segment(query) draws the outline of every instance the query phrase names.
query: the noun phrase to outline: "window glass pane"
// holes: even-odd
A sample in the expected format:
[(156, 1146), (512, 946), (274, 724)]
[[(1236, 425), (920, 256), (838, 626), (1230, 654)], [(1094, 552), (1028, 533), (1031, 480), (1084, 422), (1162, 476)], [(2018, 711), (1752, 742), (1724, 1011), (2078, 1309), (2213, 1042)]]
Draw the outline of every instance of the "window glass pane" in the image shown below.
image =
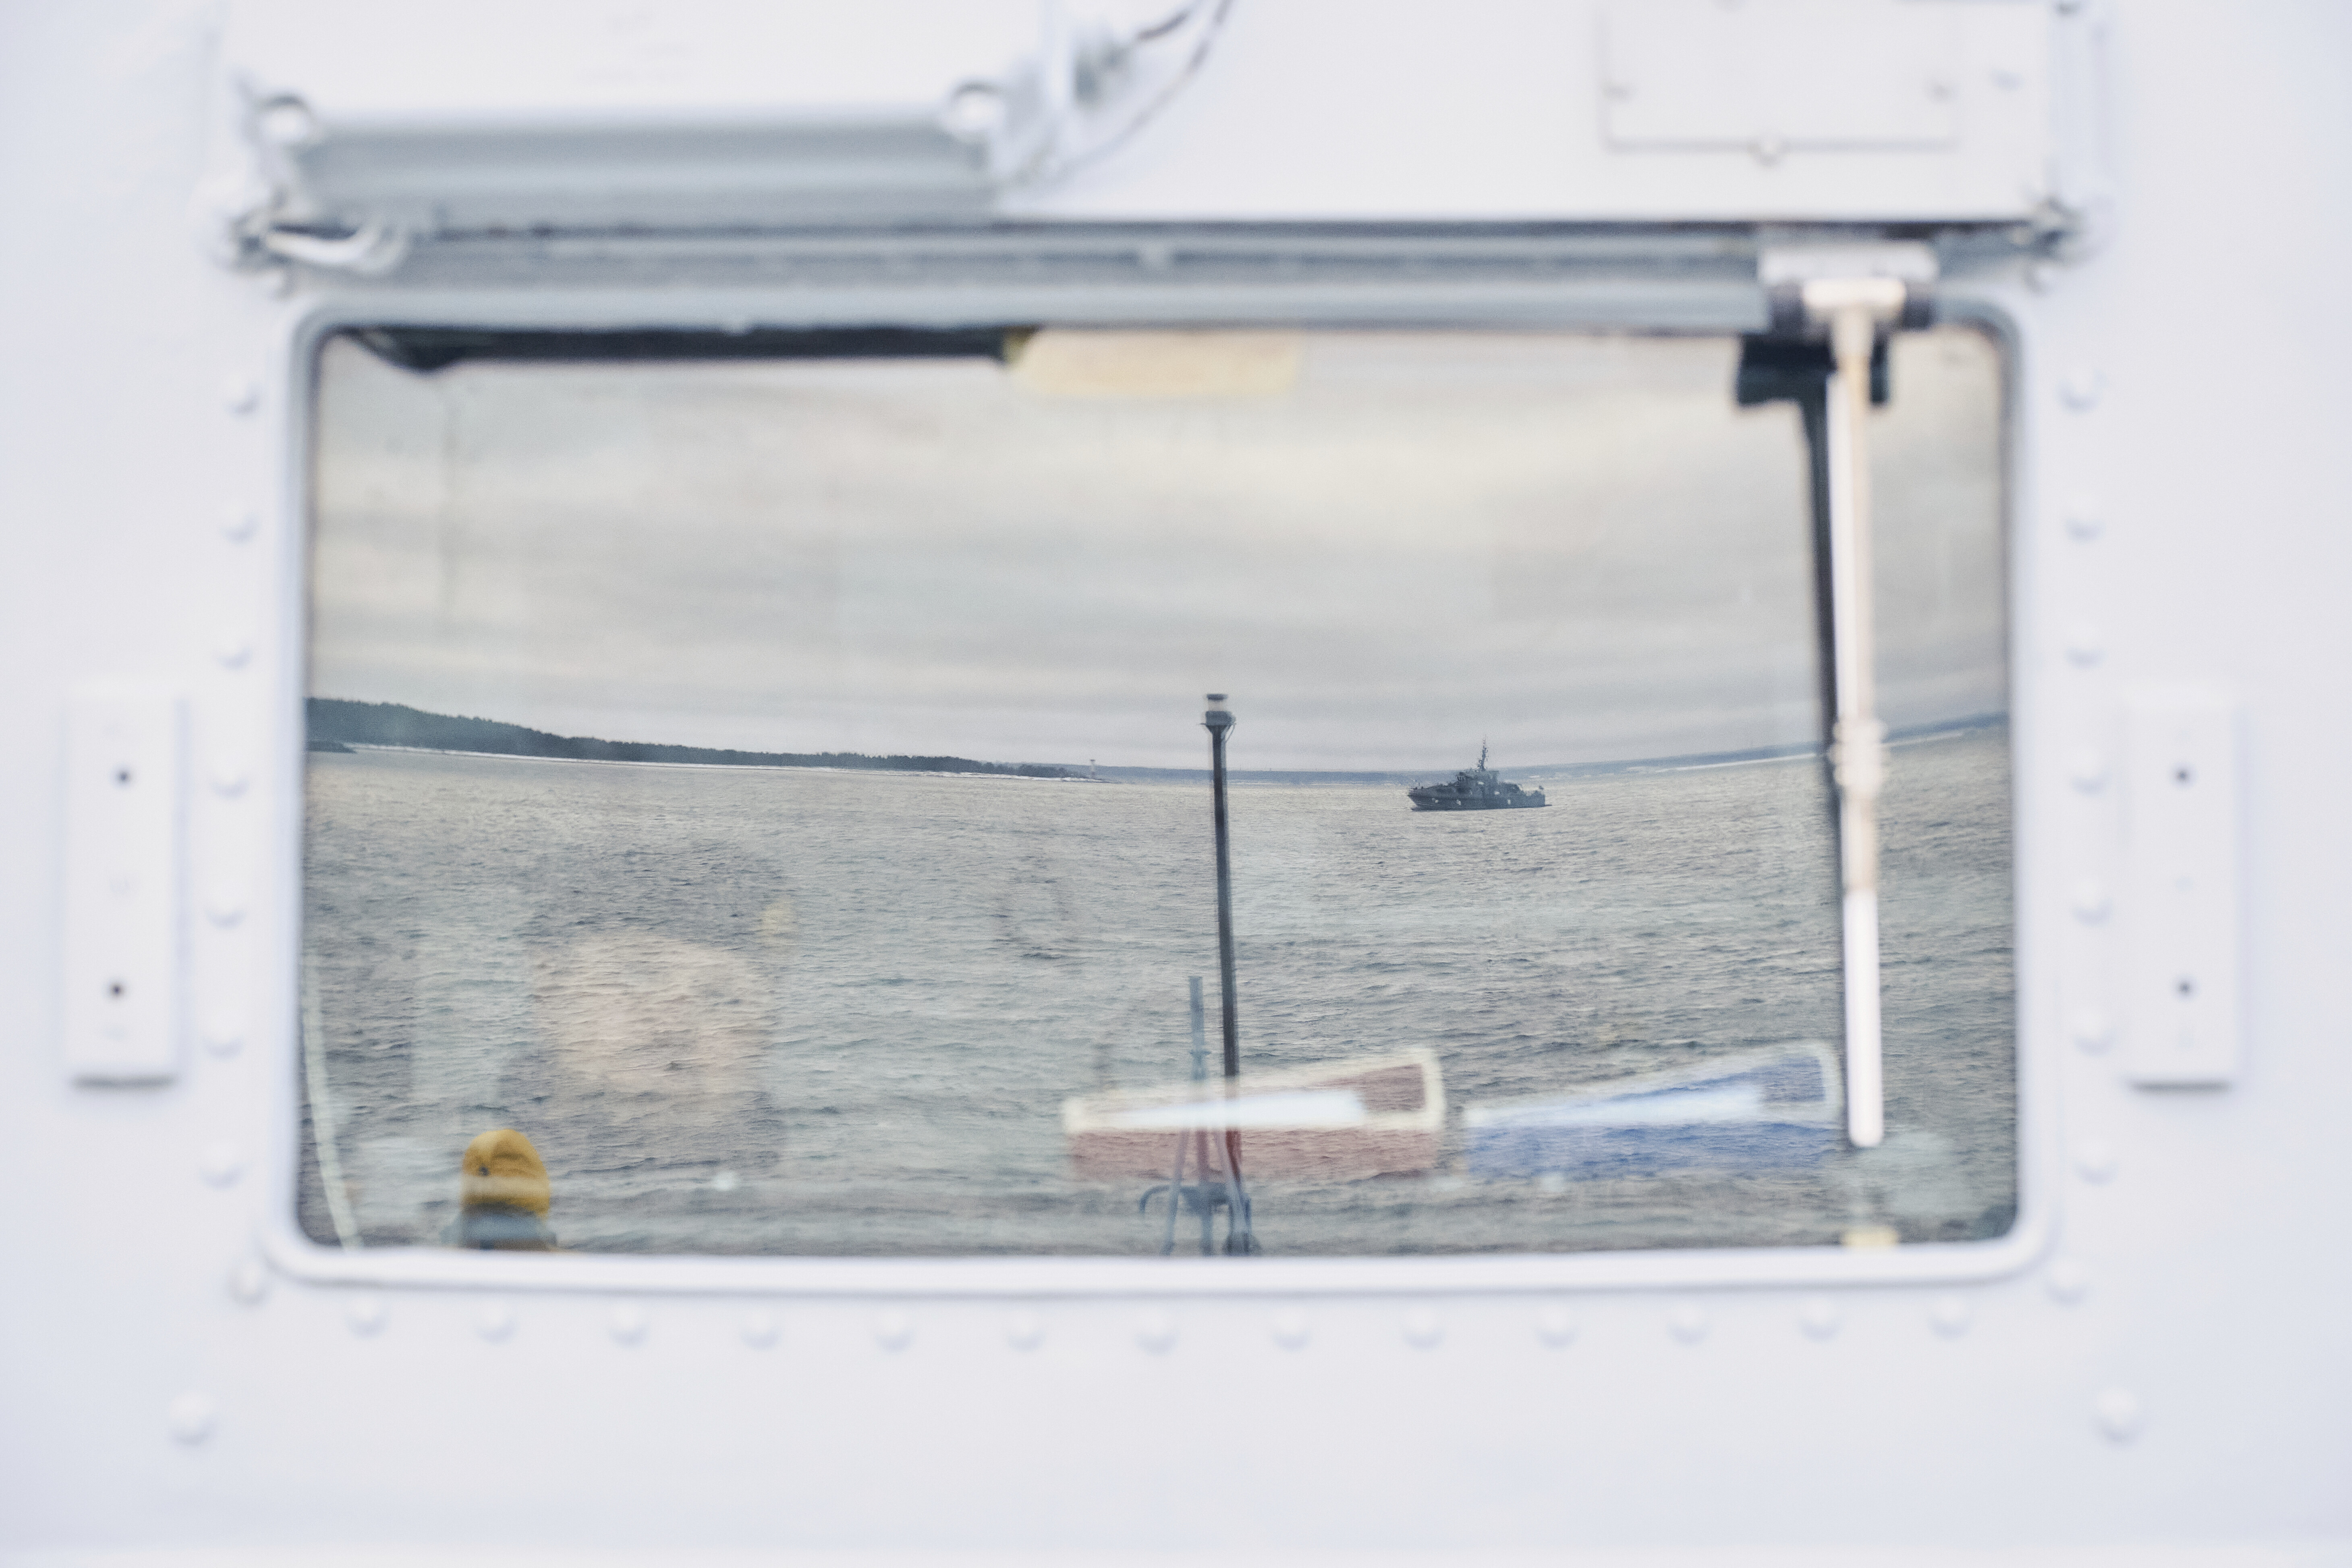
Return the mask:
[[(1957, 1240), (2000, 1234), (2015, 1212), (2015, 1125), (1999, 357), (1981, 335), (1948, 328), (1893, 343), (1891, 403), (1873, 416), (1883, 713), (1894, 730), (1884, 881), (1888, 1142), (1859, 1153), (1842, 1138), (1837, 866), (1821, 725), (1807, 447), (1794, 405), (1734, 405), (1737, 340), (1478, 332), (1015, 333), (891, 340), (883, 354), (597, 360), (584, 342), (447, 360), (385, 333), (327, 343), (317, 394), (306, 886), (304, 1227), (321, 1242), (786, 1255), (1150, 1254), (1226, 1247), (1238, 1197), (1267, 1257)], [(1224, 1085), (1206, 692), (1227, 693), (1239, 1081)]]

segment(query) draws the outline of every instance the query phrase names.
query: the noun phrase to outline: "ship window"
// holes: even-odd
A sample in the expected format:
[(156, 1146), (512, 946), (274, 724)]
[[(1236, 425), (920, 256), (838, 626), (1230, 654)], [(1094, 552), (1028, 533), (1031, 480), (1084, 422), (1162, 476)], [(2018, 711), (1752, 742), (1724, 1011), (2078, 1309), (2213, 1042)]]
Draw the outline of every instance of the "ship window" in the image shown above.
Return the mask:
[[(318, 359), (312, 491), (299, 1219), (325, 1246), (859, 1257), (992, 1254), (1337, 1256), (1966, 1242), (2007, 1230), (2017, 1194), (1999, 349), (1963, 327), (1897, 335), (1874, 428), (1880, 710), (1892, 731), (1882, 888), (1887, 1139), (1857, 1151), (1841, 1120), (1839, 882), (1823, 725), (1808, 445), (1797, 405), (1736, 398), (1738, 339), (1518, 331), (1118, 331), (1018, 326), (955, 332), (542, 334), (388, 328), (331, 336)], [(1226, 713), (1233, 991), (1222, 967), (1209, 710)]]

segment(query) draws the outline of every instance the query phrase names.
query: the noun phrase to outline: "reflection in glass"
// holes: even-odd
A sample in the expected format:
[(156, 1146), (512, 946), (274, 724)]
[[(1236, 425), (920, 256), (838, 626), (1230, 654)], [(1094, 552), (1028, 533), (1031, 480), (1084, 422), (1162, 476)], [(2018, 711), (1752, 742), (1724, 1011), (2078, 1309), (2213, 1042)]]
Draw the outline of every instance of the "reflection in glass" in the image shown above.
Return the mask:
[[(1791, 406), (1735, 407), (1736, 341), (1518, 333), (1017, 333), (889, 357), (432, 363), (340, 337), (321, 355), (315, 476), (306, 967), (342, 1195), (365, 1246), (462, 1244), (468, 1206), (457, 1162), (477, 1137), (514, 1135), (534, 1154), (566, 1249), (824, 1255), (1192, 1253), (1242, 1212), (1265, 1257), (1965, 1239), (2000, 1234), (2014, 1213), (2014, 1111), (1998, 357), (1983, 337), (1949, 328), (1895, 342), (1892, 403), (1875, 416), (1882, 708), (1894, 731), (1884, 890), (1889, 1141), (1864, 1155), (1839, 1136), (1836, 881), (1820, 736), (1805, 447)], [(1202, 692), (1229, 692), (1240, 1079), (1216, 1061), (1217, 941)], [(315, 1140), (302, 1173), (305, 1227), (333, 1241)], [(1433, 784), (1538, 809), (1424, 809)]]

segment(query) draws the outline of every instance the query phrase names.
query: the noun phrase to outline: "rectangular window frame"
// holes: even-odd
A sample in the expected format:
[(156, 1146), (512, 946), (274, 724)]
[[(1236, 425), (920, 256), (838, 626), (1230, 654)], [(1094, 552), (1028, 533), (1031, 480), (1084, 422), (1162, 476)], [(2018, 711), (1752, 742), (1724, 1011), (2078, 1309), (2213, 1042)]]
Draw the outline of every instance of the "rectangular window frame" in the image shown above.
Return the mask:
[(2037, 838), (2024, 784), (2037, 751), (2023, 646), (2031, 617), (2020, 564), (2021, 332), (1997, 299), (1958, 279), (1938, 293), (1937, 321), (1986, 332), (2001, 356), (2002, 514), (2011, 681), (2012, 904), (2015, 918), (2018, 1217), (2006, 1235), (1986, 1240), (1865, 1247), (1774, 1247), (1378, 1258), (826, 1258), (473, 1252), (422, 1247), (348, 1249), (311, 1241), (295, 1219), (302, 1126), (299, 1000), (312, 458), (320, 351), (330, 335), (368, 326), (587, 331), (962, 326), (1020, 320), (1104, 327), (1250, 326), (1531, 330), (1721, 334), (1763, 331), (1768, 317), (1761, 289), (1720, 277), (1580, 279), (1509, 286), (1445, 274), (1464, 251), (1458, 240), (1416, 275), (1382, 287), (1320, 279), (1298, 267), (1274, 279), (1195, 282), (1010, 281), (999, 268), (983, 282), (872, 279), (809, 289), (373, 289), (327, 296), (282, 318), (268, 356), (279, 398), (275, 625), (286, 650), (266, 753), (289, 805), (272, 826), (269, 880), (286, 902), (262, 964), (261, 1032), (273, 1087), (260, 1249), (272, 1265), (298, 1280), (338, 1286), (791, 1298), (950, 1298), (1446, 1296), (1756, 1287), (1815, 1288), (1982, 1281), (2020, 1274), (2047, 1255), (2055, 1233), (2054, 1026), (2043, 1017), (2027, 872)]

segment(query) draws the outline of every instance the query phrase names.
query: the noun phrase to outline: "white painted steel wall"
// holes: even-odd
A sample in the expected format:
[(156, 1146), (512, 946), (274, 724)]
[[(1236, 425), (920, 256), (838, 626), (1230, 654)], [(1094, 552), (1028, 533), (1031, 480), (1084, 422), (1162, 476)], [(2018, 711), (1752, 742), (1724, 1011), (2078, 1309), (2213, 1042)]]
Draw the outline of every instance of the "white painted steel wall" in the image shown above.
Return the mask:
[[(2346, 973), (2352, 489), (2341, 463), (2352, 323), (2336, 275), (2352, 247), (2352, 12), (2328, 4), (1964, 6), (2049, 25), (2105, 102), (2061, 97), (2051, 192), (2112, 195), (2077, 260), (2002, 268), (1957, 282), (2016, 331), (2014, 611), (2027, 1220), (2011, 1243), (1881, 1259), (1334, 1265), (1232, 1273), (1068, 1266), (678, 1266), (638, 1260), (482, 1258), (505, 1271), (347, 1279), (289, 1236), (300, 629), (292, 343), (359, 286), (382, 308), (417, 308), (430, 284), (299, 279), (289, 291), (206, 260), (201, 184), (222, 87), (218, 18), (206, 7), (121, 2), (0, 13), (0, 627), (9, 766), (0, 772), (0, 1560), (326, 1561), (322, 1551), (661, 1561), (730, 1551), (1426, 1555), (1683, 1548), (1702, 1561), (1881, 1561), (2026, 1547), (2109, 1561), (2352, 1561), (2352, 1274)], [(1127, 149), (1013, 209), (1059, 218), (1726, 216), (1775, 171), (1808, 181), (1801, 216), (1919, 216), (1831, 154), (1721, 158), (1617, 211), (1562, 171), (1596, 166), (1594, 8), (1508, 4), (1437, 10), (1244, 0), (1197, 89)], [(170, 1085), (79, 1087), (68, 1076), (63, 996), (68, 688), (108, 677), (174, 684), (187, 698), (187, 1041)], [(2126, 818), (2126, 707), (2137, 691), (2221, 683), (2238, 700), (2242, 1066), (2224, 1089), (2137, 1088), (2128, 994), (2149, 924)], [(808, 304), (779, 284), (758, 297), (466, 294), (465, 310), (699, 319)], [(496, 83), (496, 46), (480, 44), (469, 79)]]

